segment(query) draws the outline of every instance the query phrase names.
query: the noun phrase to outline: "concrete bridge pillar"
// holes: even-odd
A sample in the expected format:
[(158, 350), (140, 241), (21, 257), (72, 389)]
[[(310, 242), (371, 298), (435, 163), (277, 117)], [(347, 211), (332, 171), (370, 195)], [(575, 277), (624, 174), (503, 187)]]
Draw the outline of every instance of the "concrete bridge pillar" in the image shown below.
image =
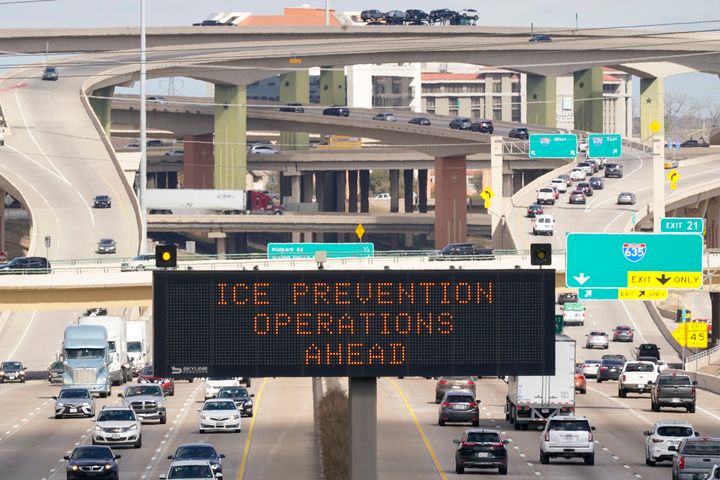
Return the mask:
[(304, 173), (301, 177), (301, 202), (306, 203), (312, 203), (313, 197), (314, 186), (314, 182), (313, 173)]
[(335, 177), (334, 189), (335, 197), (335, 212), (346, 212), (346, 171), (334, 171)]
[(248, 234), (244, 232), (234, 232), (229, 234), (227, 238), (227, 249), (228, 253), (233, 254), (240, 254), (249, 252), (248, 245)]
[(556, 127), (557, 80), (557, 76), (546, 76), (531, 74), (527, 74), (526, 90), (527, 92), (527, 123), (549, 127)]
[(6, 210), (5, 201), (6, 196), (7, 192), (0, 188), (0, 250), (6, 251), (5, 244), (6, 244), (5, 215)]
[(404, 211), (407, 213), (412, 213), (414, 210), (414, 171), (410, 169), (403, 170), (404, 192)]
[(418, 169), (418, 209), (420, 213), (427, 213), (427, 185), (428, 173), (427, 169)]
[(213, 143), (213, 133), (199, 135), (188, 135), (184, 136), (183, 173), (183, 188), (206, 189), (214, 189), (214, 166)]
[[(299, 70), (279, 75), (280, 89), (279, 98), (281, 103), (301, 103), (306, 106), (309, 104), (309, 70)], [(309, 149), (309, 133), (303, 132), (280, 132), (280, 150), (305, 150)]]
[(89, 100), (92, 108), (107, 136), (110, 137), (111, 133), (111, 115), (112, 99), (114, 92), (114, 86), (108, 86), (93, 91), (92, 96)]
[(214, 156), (215, 160), (214, 179), (214, 188), (219, 189), (239, 189), (244, 190), (246, 186), (247, 166), (246, 133), (247, 122), (246, 91), (245, 86), (225, 85), (215, 85), (214, 140)]
[(575, 129), (598, 133), (603, 133), (603, 67), (595, 67), (574, 72), (574, 123)]
[(369, 170), (361, 170), (359, 175), (360, 185), (360, 213), (369, 213), (369, 185), (370, 183)]
[(327, 188), (325, 177), (327, 172), (320, 171), (314, 173), (315, 177), (315, 194), (316, 200), (318, 207), (318, 211), (321, 212), (327, 211), (326, 203), (327, 203), (326, 197), (328, 193)]
[[(660, 138), (665, 138), (664, 125), (664, 78), (640, 78), (640, 129), (641, 139), (644, 141), (648, 140), (651, 136), (656, 135)], [(659, 128), (657, 132), (653, 132), (651, 128), (652, 123), (657, 121)]]
[(399, 170), (395, 169), (389, 170), (390, 192), (390, 212), (395, 213), (399, 212)]
[(216, 253), (219, 259), (225, 258), (227, 251), (227, 233), (220, 231), (212, 231), (208, 233), (208, 239), (214, 239), (216, 244)]
[(349, 191), (348, 196), (348, 212), (353, 213), (357, 213), (358, 209), (358, 170), (352, 170), (348, 172), (348, 187)]
[(344, 70), (342, 66), (336, 67), (327, 66), (321, 67), (320, 76), (320, 101), (321, 105), (333, 105), (344, 106), (347, 104), (346, 95), (346, 82)]
[(717, 248), (720, 243), (719, 231), (720, 223), (720, 198), (714, 197), (708, 201), (707, 208), (705, 216), (706, 220), (706, 233), (705, 237), (706, 243), (706, 248)]
[(454, 156), (450, 157), (435, 157), (435, 163), (435, 248), (440, 249), (449, 243), (462, 242), (467, 240), (466, 176), (466, 166), (467, 162), (465, 156)]

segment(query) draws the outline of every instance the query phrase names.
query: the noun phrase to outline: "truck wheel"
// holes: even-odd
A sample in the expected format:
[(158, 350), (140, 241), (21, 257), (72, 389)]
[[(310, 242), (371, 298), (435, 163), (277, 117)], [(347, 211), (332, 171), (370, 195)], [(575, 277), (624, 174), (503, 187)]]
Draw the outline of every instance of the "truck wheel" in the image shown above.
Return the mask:
[(651, 466), (655, 466), (656, 464), (656, 462), (650, 458), (650, 457), (646, 455), (646, 465)]
[(463, 474), (464, 472), (464, 466), (461, 465), (457, 463), (456, 462), (455, 471), (458, 474)]
[(696, 409), (696, 408), (695, 404), (693, 404), (687, 407), (688, 414), (689, 413), (695, 413)]
[(602, 383), (603, 380), (601, 378), (597, 377), (597, 383)]
[(441, 419), (438, 419), (438, 425), (441, 426), (445, 426), (445, 421)]
[(657, 403), (653, 402), (651, 404), (651, 408), (653, 412), (658, 412), (660, 411), (660, 407)]
[(168, 416), (164, 415), (160, 418), (160, 424), (164, 424), (163, 425), (167, 423), (167, 417)]
[(499, 467), (499, 474), (502, 475), (507, 475), (508, 470), (507, 466), (503, 466), (505, 467)]
[(620, 388), (618, 391), (618, 396), (621, 398), (626, 398), (627, 394), (625, 389)]
[(549, 456), (544, 453), (541, 450), (540, 455), (540, 460), (541, 464), (548, 464), (549, 462)]
[(523, 431), (527, 431), (529, 430), (529, 426), (531, 426), (527, 423), (523, 424), (521, 424), (522, 429)]
[(132, 446), (137, 449), (142, 447), (142, 437), (141, 435), (138, 439), (138, 441)]
[(588, 465), (594, 465), (594, 453), (585, 457), (585, 464)]
[(476, 420), (472, 421), (472, 426), (475, 427), (479, 427), (479, 420)]

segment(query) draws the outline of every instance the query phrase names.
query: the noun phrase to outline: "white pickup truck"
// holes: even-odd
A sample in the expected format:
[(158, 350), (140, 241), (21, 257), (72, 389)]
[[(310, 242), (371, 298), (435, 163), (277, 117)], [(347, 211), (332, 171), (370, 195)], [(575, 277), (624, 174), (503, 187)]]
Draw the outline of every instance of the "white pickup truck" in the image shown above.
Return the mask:
[(554, 205), (555, 201), (555, 193), (553, 189), (549, 187), (542, 187), (537, 192), (537, 198), (536, 203), (541, 204), (547, 204)]
[(624, 367), (618, 379), (618, 397), (625, 398), (628, 392), (645, 393), (650, 393), (659, 373), (658, 367), (655, 363), (647, 361), (630, 361), (625, 363)]

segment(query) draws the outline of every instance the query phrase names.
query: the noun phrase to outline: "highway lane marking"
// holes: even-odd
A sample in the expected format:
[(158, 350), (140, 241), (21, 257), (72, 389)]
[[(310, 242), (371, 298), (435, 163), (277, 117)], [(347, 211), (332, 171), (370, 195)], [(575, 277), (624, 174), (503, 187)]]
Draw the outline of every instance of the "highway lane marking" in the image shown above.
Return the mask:
[(626, 302), (622, 301), (620, 303), (621, 305), (625, 311), (632, 325), (635, 330), (640, 336), (642, 343), (647, 343), (645, 338), (641, 331), (636, 324), (631, 315), (626, 305)]
[(29, 330), (34, 322), (35, 319), (38, 312), (37, 311), (33, 311), (32, 315), (23, 333), (12, 352), (8, 356), (8, 358), (14, 358), (17, 351), (27, 335)]
[[(644, 164), (643, 159), (637, 154), (632, 152), (628, 152), (628, 154), (635, 157), (640, 163), (640, 165), (622, 178), (617, 180), (622, 181), (630, 177), (641, 169), (643, 168)], [(598, 207), (607, 203), (614, 200), (611, 196), (610, 198), (601, 201), (595, 204), (591, 208), (589, 204), (585, 209), (584, 212), (591, 212)], [(615, 185), (619, 185), (620, 182), (612, 184)]]
[(406, 408), (424, 444), (439, 475), (442, 480), (447, 480), (447, 477), (440, 462), (421, 425), (404, 392), (398, 383), (393, 379), (389, 378), (385, 378), (395, 389), (398, 393)]
[(241, 465), (236, 478), (240, 480), (244, 479), (247, 466), (247, 461), (249, 456), (252, 438), (256, 421), (258, 414), (261, 398), (268, 380), (267, 376), (263, 381), (256, 396), (256, 400), (253, 403), (253, 414), (248, 430), (248, 435), (245, 442), (241, 464)]

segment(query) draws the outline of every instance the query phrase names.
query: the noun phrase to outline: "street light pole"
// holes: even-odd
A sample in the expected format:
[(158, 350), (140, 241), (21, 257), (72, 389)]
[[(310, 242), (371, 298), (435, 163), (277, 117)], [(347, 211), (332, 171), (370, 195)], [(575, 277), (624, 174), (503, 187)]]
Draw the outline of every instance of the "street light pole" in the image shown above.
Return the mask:
[(329, 26), (330, 24), (329, 5), (329, 0), (325, 0), (325, 26)]
[(147, 215), (146, 200), (147, 178), (147, 137), (146, 114), (146, 35), (145, 7), (146, 0), (141, 0), (141, 34), (140, 57), (140, 149), (141, 155), (139, 173), (140, 178), (139, 193), (139, 200), (141, 220), (141, 227), (140, 250), (141, 254), (147, 253)]

